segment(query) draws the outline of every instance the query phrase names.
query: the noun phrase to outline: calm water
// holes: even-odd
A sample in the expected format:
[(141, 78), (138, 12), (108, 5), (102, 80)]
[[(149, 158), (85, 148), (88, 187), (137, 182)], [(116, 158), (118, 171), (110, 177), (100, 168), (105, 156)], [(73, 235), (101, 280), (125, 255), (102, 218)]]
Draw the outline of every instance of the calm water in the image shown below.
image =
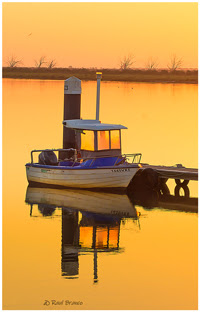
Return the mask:
[[(3, 309), (10, 309), (177, 309), (197, 309), (197, 227), (198, 219), (196, 213), (173, 210), (177, 206), (172, 204), (168, 206), (160, 203), (158, 208), (150, 209), (132, 203), (126, 195), (113, 195), (84, 191), (38, 189), (28, 188), (24, 164), (30, 161), (30, 152), (33, 149), (62, 147), (63, 81), (35, 81), (3, 79)], [(100, 118), (103, 122), (114, 123), (121, 123), (129, 128), (122, 133), (123, 153), (142, 152), (144, 162), (163, 165), (173, 165), (181, 163), (185, 166), (197, 168), (197, 95), (198, 90), (197, 85), (102, 82), (101, 88)], [(82, 118), (95, 118), (96, 82), (82, 82)], [(197, 182), (189, 183), (192, 198), (197, 196)], [(172, 194), (175, 183), (172, 180), (169, 185)]]

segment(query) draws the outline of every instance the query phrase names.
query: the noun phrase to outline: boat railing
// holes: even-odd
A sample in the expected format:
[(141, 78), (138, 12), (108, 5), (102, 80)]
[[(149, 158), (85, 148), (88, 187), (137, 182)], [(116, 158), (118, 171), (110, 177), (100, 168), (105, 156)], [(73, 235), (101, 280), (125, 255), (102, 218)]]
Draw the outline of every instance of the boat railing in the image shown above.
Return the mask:
[(142, 154), (140, 153), (136, 153), (132, 154), (124, 154), (124, 155), (128, 160), (129, 157), (133, 157), (132, 162), (133, 163), (140, 163), (141, 161)]
[[(63, 160), (59, 160), (58, 158), (59, 163), (61, 161), (71, 161), (73, 162), (72, 167), (74, 167), (75, 163), (78, 162), (82, 163), (88, 160), (92, 159), (92, 161), (89, 166), (90, 168), (96, 159), (105, 158), (115, 157), (117, 158), (114, 164), (114, 166), (121, 164), (119, 163), (124, 163), (125, 161), (129, 161), (129, 163), (136, 163), (140, 163), (142, 155), (143, 154), (139, 153), (116, 155), (108, 156), (110, 155), (104, 156), (100, 155), (102, 156), (83, 157), (77, 157), (78, 154), (76, 149), (72, 148), (68, 148), (70, 149), (51, 149), (33, 150), (31, 152), (31, 164), (33, 164), (33, 153), (40, 152), (46, 152), (51, 151), (56, 152), (54, 151), (61, 152), (65, 152), (74, 151), (74, 156), (70, 158), (66, 158)], [(132, 158), (132, 161), (130, 162), (129, 159)], [(122, 159), (121, 160), (121, 161), (118, 160)]]
[(55, 152), (56, 151), (60, 152), (63, 151), (61, 152), (70, 151), (74, 151), (74, 158), (77, 159), (77, 150), (73, 148), (68, 148), (70, 149), (48, 149), (36, 150), (32, 150), (31, 153), (31, 163), (33, 163), (33, 153), (38, 152), (46, 152), (51, 151)]
[[(142, 154), (140, 153), (135, 153), (131, 154), (124, 154), (120, 155), (104, 156), (98, 156), (79, 158), (76, 160), (81, 161), (82, 159), (82, 162), (88, 160), (92, 159), (92, 161), (89, 166), (90, 168), (96, 159), (104, 158), (117, 157), (116, 162), (115, 160), (114, 166), (119, 165), (121, 163), (123, 163), (131, 158), (132, 158), (132, 161), (129, 163), (140, 163), (141, 161)], [(120, 158), (121, 160), (119, 163)]]

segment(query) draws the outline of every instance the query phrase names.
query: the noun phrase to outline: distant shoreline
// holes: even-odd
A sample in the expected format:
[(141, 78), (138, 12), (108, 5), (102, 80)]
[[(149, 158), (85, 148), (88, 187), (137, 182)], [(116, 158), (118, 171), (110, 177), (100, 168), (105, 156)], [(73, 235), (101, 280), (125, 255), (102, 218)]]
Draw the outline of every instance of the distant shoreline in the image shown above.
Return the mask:
[(2, 78), (23, 79), (30, 79), (53, 80), (64, 80), (72, 76), (76, 76), (78, 78), (82, 80), (96, 80), (96, 72), (101, 70), (102, 74), (102, 81), (112, 81), (135, 82), (163, 83), (181, 83), (198, 84), (198, 70), (179, 70), (175, 71), (161, 70), (130, 69), (126, 70), (112, 69), (103, 69), (71, 68), (54, 68), (50, 69), (46, 68), (39, 68), (17, 67), (9, 68), (11, 67), (3, 67), (2, 72)]

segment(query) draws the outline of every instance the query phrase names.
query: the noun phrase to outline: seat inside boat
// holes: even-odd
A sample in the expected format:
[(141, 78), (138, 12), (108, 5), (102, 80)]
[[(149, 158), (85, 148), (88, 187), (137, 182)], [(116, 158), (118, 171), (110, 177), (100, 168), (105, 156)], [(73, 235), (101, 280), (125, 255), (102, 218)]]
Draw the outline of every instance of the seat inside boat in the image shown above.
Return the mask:
[(106, 157), (104, 158), (98, 158), (88, 159), (82, 162), (82, 163), (70, 161), (63, 161), (59, 162), (59, 166), (63, 167), (77, 167), (81, 169), (82, 168), (94, 168), (98, 167), (111, 166), (118, 165), (124, 162), (126, 158), (122, 157)]
[(122, 162), (123, 161), (122, 157), (104, 157), (106, 158), (101, 158), (91, 159), (87, 160), (80, 165), (83, 167), (97, 167), (112, 166), (116, 165)]
[(81, 164), (78, 162), (76, 162), (68, 160), (69, 161), (60, 161), (58, 165), (61, 166), (69, 166), (72, 167), (70, 166), (76, 167), (74, 166), (78, 166)]

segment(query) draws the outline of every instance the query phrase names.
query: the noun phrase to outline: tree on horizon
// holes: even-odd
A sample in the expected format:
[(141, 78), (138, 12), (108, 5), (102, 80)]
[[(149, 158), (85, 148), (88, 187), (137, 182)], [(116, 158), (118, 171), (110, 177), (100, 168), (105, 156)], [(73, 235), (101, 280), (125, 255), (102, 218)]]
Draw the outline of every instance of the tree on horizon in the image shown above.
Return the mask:
[(22, 65), (22, 61), (17, 59), (16, 56), (11, 55), (13, 56), (9, 57), (7, 62), (6, 62), (9, 66), (10, 67), (16, 67), (18, 66), (16, 65), (21, 63)]
[(156, 69), (159, 63), (158, 64), (157, 59), (150, 57), (147, 62), (146, 64), (146, 68), (149, 70), (151, 70)]
[(170, 71), (175, 71), (181, 67), (183, 63), (183, 59), (176, 56), (176, 54), (172, 54), (174, 55), (171, 55), (170, 59), (170, 63), (167, 66)]
[(40, 60), (35, 60), (35, 65), (37, 68), (41, 68), (42, 65), (46, 63), (45, 59), (47, 58), (44, 56), (42, 56), (38, 59)]
[(120, 69), (123, 70), (130, 69), (133, 64), (134, 62), (135, 64), (134, 58), (136, 57), (132, 54), (127, 55), (129, 56), (124, 56), (123, 59), (120, 60)]

